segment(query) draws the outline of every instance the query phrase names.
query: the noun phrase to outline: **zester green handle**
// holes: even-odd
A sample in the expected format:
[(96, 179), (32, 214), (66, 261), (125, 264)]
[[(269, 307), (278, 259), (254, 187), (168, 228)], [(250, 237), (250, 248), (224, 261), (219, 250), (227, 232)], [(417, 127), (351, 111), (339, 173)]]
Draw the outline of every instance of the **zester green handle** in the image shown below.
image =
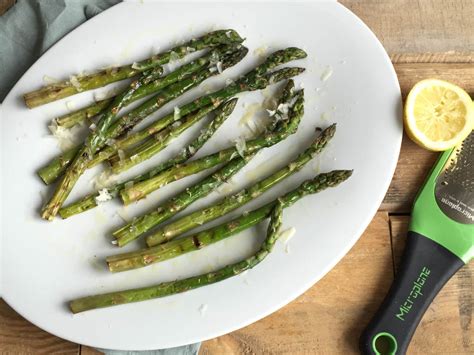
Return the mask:
[(363, 354), (391, 354), (405, 354), (413, 334), (423, 315), (437, 293), (458, 269), (464, 265), (463, 261), (444, 247), (424, 236), (415, 232), (409, 232), (407, 242), (397, 275), (383, 303), (363, 333), (360, 339), (360, 349)]

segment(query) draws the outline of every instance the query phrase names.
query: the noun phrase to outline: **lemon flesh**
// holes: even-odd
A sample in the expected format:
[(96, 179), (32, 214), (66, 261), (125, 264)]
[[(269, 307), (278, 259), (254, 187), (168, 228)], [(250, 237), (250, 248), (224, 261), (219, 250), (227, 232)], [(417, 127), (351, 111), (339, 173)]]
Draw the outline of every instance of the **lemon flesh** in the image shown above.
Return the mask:
[(453, 84), (441, 80), (433, 79), (421, 81), (414, 86), (407, 98), (405, 108), (405, 128), (410, 138), (418, 144), (425, 148), (436, 151), (448, 150), (458, 144), (467, 137), (474, 127), (474, 106), (470, 97), (464, 90)]

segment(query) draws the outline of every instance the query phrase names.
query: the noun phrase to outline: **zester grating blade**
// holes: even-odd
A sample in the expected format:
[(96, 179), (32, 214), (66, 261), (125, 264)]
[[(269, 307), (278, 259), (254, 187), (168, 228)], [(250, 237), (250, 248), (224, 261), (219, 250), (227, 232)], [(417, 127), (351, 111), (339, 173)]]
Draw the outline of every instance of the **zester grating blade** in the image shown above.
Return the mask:
[(443, 170), (436, 180), (435, 197), (439, 208), (450, 218), (459, 223), (466, 224), (474, 224), (474, 130), (462, 143), (462, 144), (454, 149)]

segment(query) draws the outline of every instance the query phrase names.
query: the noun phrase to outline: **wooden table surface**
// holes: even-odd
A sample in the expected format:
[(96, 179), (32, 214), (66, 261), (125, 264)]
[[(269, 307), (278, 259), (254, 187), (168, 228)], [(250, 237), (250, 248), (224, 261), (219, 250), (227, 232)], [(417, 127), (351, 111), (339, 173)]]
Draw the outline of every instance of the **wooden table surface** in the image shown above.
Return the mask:
[[(307, 292), (279, 311), (249, 326), (224, 336), (203, 343), (200, 353), (204, 355), (239, 354), (296, 354), (301, 353), (320, 354), (357, 354), (358, 337), (384, 296), (396, 272), (399, 257), (404, 246), (411, 205), (415, 194), (436, 159), (437, 154), (423, 150), (404, 137), (399, 161), (392, 183), (378, 212), (358, 242), (337, 266)], [(341, 2), (359, 16), (374, 31), (389, 53), (398, 75), (404, 97), (414, 83), (421, 79), (433, 77), (449, 80), (464, 87), (472, 96), (474, 92), (474, 0), (342, 0)], [(474, 333), (472, 324), (474, 267), (471, 263), (460, 270), (439, 294), (421, 321), (408, 350), (408, 354), (474, 354)], [(65, 341), (40, 330), (25, 320), (0, 299), (0, 353), (18, 354), (63, 353), (99, 354), (95, 350)], [(7, 4), (12, 1), (0, 0), (0, 15)]]

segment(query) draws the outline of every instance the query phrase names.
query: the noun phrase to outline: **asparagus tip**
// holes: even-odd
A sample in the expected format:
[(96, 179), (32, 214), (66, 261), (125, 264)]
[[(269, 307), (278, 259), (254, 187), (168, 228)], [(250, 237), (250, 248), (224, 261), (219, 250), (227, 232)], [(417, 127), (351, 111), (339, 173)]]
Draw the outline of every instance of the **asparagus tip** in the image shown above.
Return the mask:
[(241, 43), (246, 39), (244, 38), (242, 38), (238, 33), (238, 32), (233, 29), (228, 29), (226, 30), (222, 30), (225, 32), (225, 36), (231, 40), (231, 41)]
[(249, 50), (248, 48), (244, 46), (240, 46), (237, 51), (234, 52), (224, 57), (222, 63), (222, 69), (224, 70), (229, 68), (233, 66), (239, 62), (248, 54)]
[(324, 138), (329, 139), (331, 138), (335, 135), (336, 129), (337, 128), (336, 123), (334, 123), (332, 124), (321, 132), (321, 136), (326, 137)]
[(335, 186), (342, 182), (346, 180), (352, 175), (353, 171), (353, 169), (349, 170), (335, 170), (329, 173), (326, 175), (331, 176), (335, 179), (330, 179), (329, 186)]
[(307, 57), (307, 53), (302, 49), (295, 47), (289, 47), (288, 50), (291, 50), (293, 54), (296, 58), (294, 59), (302, 59)]

